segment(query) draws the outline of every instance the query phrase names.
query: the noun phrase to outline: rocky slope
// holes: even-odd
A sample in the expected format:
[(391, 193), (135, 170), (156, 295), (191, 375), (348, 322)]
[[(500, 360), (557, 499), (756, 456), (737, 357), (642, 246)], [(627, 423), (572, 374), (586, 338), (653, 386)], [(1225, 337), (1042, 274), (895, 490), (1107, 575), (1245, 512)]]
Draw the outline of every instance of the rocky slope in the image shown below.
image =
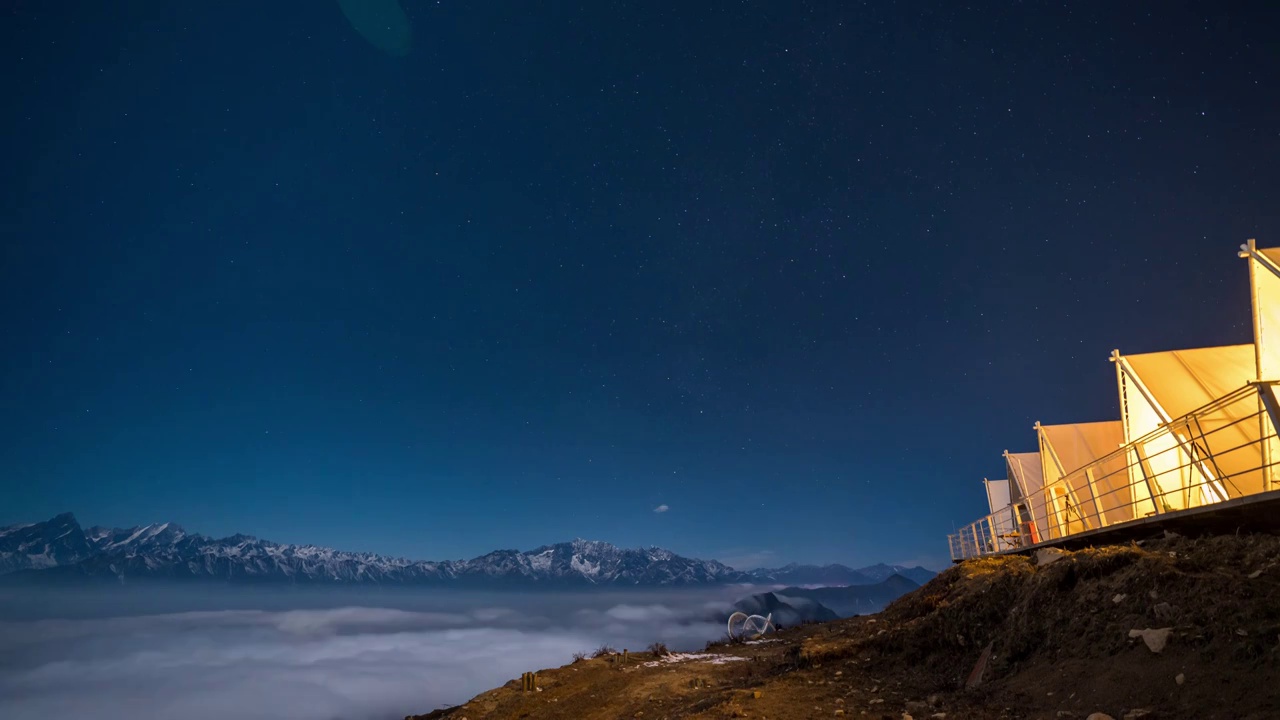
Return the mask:
[[(96, 580), (209, 579), (237, 582), (264, 582), (416, 585), (431, 584), (490, 587), (571, 586), (682, 586), (721, 583), (756, 583), (767, 577), (772, 582), (798, 575), (813, 578), (801, 565), (773, 571), (740, 572), (714, 560), (686, 558), (661, 548), (625, 549), (602, 542), (580, 540), (543, 546), (529, 551), (501, 550), (468, 560), (419, 561), (305, 545), (281, 544), (245, 535), (215, 538), (188, 532), (172, 522), (125, 529), (95, 527), (84, 530), (69, 512), (42, 523), (0, 529), (0, 575), (9, 575), (7, 582), (72, 583)], [(834, 579), (858, 576), (857, 572), (841, 566), (827, 566), (827, 577)]]
[(413, 717), (436, 720), (505, 720), (509, 718), (766, 718), (782, 720), (834, 717), (922, 720), (1075, 718), (1079, 720), (1170, 720), (1184, 718), (1261, 720), (1280, 717), (1280, 584), (1280, 537), (1232, 535), (1193, 539), (1179, 537), (1044, 556), (981, 559), (955, 566), (877, 615), (789, 628), (759, 643), (711, 645), (702, 653), (608, 655), (537, 673), (537, 691), (523, 691), (517, 679), (457, 707)]

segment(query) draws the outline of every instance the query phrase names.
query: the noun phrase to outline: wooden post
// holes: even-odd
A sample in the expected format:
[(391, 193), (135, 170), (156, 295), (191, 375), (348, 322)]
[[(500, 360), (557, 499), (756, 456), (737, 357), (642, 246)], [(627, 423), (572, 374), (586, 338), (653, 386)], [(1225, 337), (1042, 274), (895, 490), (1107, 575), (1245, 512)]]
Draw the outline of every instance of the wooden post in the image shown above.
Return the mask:
[(628, 651), (625, 647), (622, 653), (622, 659), (624, 663), (628, 660)]

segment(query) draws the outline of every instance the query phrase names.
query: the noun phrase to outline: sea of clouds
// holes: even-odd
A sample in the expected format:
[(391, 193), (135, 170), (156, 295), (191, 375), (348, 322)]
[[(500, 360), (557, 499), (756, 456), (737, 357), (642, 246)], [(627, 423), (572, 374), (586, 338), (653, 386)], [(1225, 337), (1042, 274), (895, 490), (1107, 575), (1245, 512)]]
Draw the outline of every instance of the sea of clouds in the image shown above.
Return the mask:
[[(725, 632), (721, 620), (740, 588), (687, 592), (520, 594), (436, 594), (408, 591), (370, 596), (321, 590), (289, 594), (226, 593), (200, 596), (151, 590), (129, 602), (116, 593), (95, 598), (80, 594), (73, 608), (8, 596), (0, 598), (0, 617), (21, 617), (0, 622), (0, 719), (21, 720), (79, 715), (103, 720), (156, 718), (215, 719), (383, 720), (459, 703), (530, 670), (558, 666), (603, 644), (639, 650), (658, 640), (676, 649), (692, 649)], [(110, 616), (94, 615), (93, 607), (110, 608)]]

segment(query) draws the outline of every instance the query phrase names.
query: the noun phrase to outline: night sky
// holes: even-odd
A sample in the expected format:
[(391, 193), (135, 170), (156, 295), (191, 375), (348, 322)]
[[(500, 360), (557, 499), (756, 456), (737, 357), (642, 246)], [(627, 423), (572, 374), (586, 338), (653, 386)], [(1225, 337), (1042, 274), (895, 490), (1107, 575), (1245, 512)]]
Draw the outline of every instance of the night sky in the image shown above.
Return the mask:
[(1134, 352), (1250, 341), (1246, 266), (1234, 253), (1246, 237), (1280, 246), (1280, 115), (1276, 4), (1174, 3), (731, 2), (444, 3), (404, 0), (413, 45), (393, 52), (362, 37), (335, 2), (12, 2), (0, 11), (3, 98), (0, 408), (0, 526), (73, 510), (83, 523), (126, 526), (172, 519), (191, 529), (439, 560), (583, 537), (741, 563), (918, 561), (941, 565), (948, 531), (985, 513), (982, 477), (1004, 478), (1001, 450), (1034, 450), (1033, 424), (1118, 418), (1110, 349)]

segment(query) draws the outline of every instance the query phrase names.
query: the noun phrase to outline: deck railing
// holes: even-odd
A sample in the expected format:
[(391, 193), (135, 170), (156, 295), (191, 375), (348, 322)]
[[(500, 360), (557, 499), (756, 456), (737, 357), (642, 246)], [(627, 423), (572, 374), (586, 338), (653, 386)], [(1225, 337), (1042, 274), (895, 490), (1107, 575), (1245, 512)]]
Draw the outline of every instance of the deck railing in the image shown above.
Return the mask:
[(1044, 486), (1032, 495), (963, 527), (948, 537), (953, 561), (1023, 548), (1105, 528), (1213, 504), (1279, 488), (1280, 445), (1275, 428), (1277, 414), (1275, 380), (1249, 384), (1183, 416), (1162, 424), (1158, 429), (1060, 478), (1045, 478)]

